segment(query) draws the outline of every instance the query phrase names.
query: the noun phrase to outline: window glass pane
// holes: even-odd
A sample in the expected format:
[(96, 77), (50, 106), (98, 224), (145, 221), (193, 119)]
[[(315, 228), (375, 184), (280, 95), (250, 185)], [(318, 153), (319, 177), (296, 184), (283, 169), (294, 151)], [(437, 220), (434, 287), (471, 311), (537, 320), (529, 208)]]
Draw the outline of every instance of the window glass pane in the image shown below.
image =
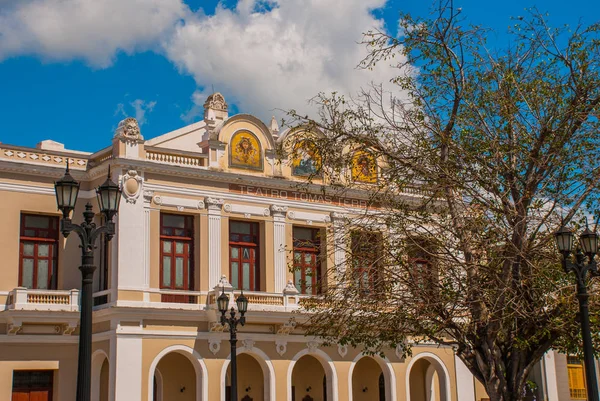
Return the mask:
[(294, 270), (294, 279), (295, 285), (298, 291), (300, 291), (302, 290), (301, 286), (302, 288), (301, 268), (300, 270), (299, 268)]
[(29, 228), (42, 228), (46, 229), (50, 228), (50, 219), (48, 216), (44, 216), (26, 215), (24, 219), (25, 221), (25, 226)]
[(231, 250), (231, 256), (233, 259), (237, 259), (239, 256), (239, 248), (235, 247), (232, 247)]
[(167, 256), (163, 256), (163, 284), (166, 288), (171, 286), (171, 257)]
[(242, 258), (245, 259), (250, 259), (250, 253), (249, 248), (243, 248), (242, 253)]
[(172, 243), (171, 241), (163, 241), (163, 252), (166, 253), (171, 253)]
[(244, 263), (242, 264), (243, 276), (243, 289), (245, 290), (249, 290), (250, 288), (250, 263)]
[(180, 215), (164, 214), (163, 217), (163, 226), (180, 228), (184, 228), (185, 226), (185, 216)]
[(295, 252), (294, 255), (294, 262), (299, 264), (301, 262), (302, 254), (299, 252)]
[(175, 245), (176, 245), (176, 249), (175, 250), (176, 254), (180, 254), (184, 253), (184, 243), (180, 242), (176, 242)]
[(242, 234), (250, 234), (251, 232), (251, 224), (247, 222), (234, 221), (230, 221), (230, 232)]
[(23, 245), (23, 252), (24, 256), (33, 256), (34, 254), (34, 243), (30, 242), (24, 242)]
[(25, 258), (23, 259), (22, 272), (22, 286), (28, 288), (33, 288), (33, 272), (34, 260)]
[(24, 236), (29, 237), (35, 237), (36, 235), (35, 230), (31, 229), (25, 229), (24, 232)]
[(48, 261), (46, 260), (40, 259), (42, 260), (38, 260), (37, 279), (37, 289), (48, 289)]
[(178, 288), (182, 288), (184, 284), (183, 267), (183, 258), (181, 257), (177, 257), (176, 260), (176, 266), (175, 275), (176, 273), (175, 280), (176, 280), (175, 285)]
[(313, 255), (309, 253), (305, 253), (304, 256), (304, 260), (305, 264), (312, 264), (312, 257)]
[(232, 262), (231, 265), (231, 283), (233, 287), (234, 288), (238, 289), (239, 287), (238, 276), (238, 272), (239, 266), (238, 262)]
[(304, 240), (309, 241), (313, 239), (313, 229), (309, 228), (301, 227), (294, 227), (293, 230), (293, 236), (295, 240)]
[(38, 256), (43, 257), (48, 257), (49, 255), (49, 245), (47, 244), (38, 244)]

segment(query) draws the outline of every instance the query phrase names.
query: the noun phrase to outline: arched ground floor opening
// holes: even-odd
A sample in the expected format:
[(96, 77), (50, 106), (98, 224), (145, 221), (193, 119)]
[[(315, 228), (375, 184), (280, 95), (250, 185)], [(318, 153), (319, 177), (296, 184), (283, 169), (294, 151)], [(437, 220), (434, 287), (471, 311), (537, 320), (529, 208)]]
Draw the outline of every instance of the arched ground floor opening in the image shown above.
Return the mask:
[(445, 366), (439, 358), (433, 354), (425, 353), (416, 356), (409, 364), (407, 371), (407, 401), (450, 401), (450, 394), (449, 375)]

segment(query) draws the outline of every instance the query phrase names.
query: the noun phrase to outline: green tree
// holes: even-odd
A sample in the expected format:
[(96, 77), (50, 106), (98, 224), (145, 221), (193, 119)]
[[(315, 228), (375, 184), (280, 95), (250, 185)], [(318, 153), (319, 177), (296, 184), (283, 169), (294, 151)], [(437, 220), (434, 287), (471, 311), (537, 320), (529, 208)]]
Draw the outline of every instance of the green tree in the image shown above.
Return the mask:
[[(495, 52), (486, 47), (487, 30), (465, 25), (460, 10), (444, 0), (428, 19), (402, 15), (403, 36), (396, 38), (381, 32), (367, 32), (364, 43), (370, 51), (360, 67), (368, 69), (385, 62), (399, 72), (391, 84), (375, 85), (350, 100), (335, 94), (317, 96), (318, 120), (292, 114), (294, 122), (321, 134), (315, 140), (328, 185), (322, 190), (341, 197), (362, 197), (370, 200), (367, 212), (351, 211), (333, 226), (338, 240), (326, 248), (334, 254), (342, 246), (347, 258), (335, 264), (323, 295), (303, 304), (312, 315), (306, 329), (330, 342), (363, 346), (375, 352), (389, 346), (403, 345), (408, 353), (412, 341), (428, 340), (455, 347), (457, 355), (484, 385), (492, 401), (520, 401), (531, 369), (550, 348), (575, 349), (580, 340), (573, 278), (563, 273), (551, 234), (563, 223), (580, 228), (584, 217), (598, 210), (600, 148), (598, 139), (600, 106), (600, 25), (555, 28), (548, 26), (545, 16), (533, 10), (510, 28), (510, 47)], [(367, 150), (379, 160), (377, 180), (362, 179), (349, 165), (369, 162), (357, 159)], [(598, 334), (597, 285), (591, 282), (593, 323)]]

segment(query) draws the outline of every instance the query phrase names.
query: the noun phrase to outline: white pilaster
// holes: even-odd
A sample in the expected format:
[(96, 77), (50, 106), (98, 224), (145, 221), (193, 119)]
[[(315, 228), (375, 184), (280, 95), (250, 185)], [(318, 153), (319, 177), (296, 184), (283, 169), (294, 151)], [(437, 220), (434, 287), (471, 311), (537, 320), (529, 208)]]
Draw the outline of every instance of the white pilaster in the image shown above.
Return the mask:
[[(114, 392), (110, 394), (109, 401), (142, 401), (142, 339), (138, 337), (128, 336), (120, 336), (117, 334), (113, 340), (115, 344), (111, 349), (115, 349), (115, 353), (111, 355), (110, 370), (114, 385)], [(114, 367), (114, 377), (113, 374), (113, 365)]]
[(544, 379), (546, 386), (546, 401), (559, 401), (558, 390), (557, 377), (554, 350), (549, 350), (542, 359)]
[(113, 271), (116, 266), (118, 285), (118, 289), (141, 289), (146, 288), (146, 257), (147, 245), (145, 240), (147, 235), (146, 231), (146, 218), (144, 202), (136, 201), (132, 201), (124, 196), (121, 199), (118, 217), (117, 228), (118, 235), (112, 241), (117, 243), (117, 264), (113, 264)]
[(275, 288), (275, 292), (278, 293), (282, 292), (286, 286), (286, 270), (287, 272), (286, 260), (285, 241), (286, 237), (285, 233), (286, 229), (285, 223), (286, 215), (288, 208), (287, 206), (272, 205), (270, 209), (274, 222), (273, 234), (274, 242), (273, 246), (274, 254), (274, 268)]
[[(151, 258), (150, 247), (150, 225), (151, 203), (154, 192), (152, 191), (144, 191), (143, 195), (144, 217), (144, 229), (143, 227), (144, 235), (143, 239), (144, 243), (144, 252), (143, 256), (144, 262), (144, 283), (143, 288), (146, 289), (150, 288), (150, 262)], [(144, 301), (149, 301), (149, 295), (146, 291), (144, 294)]]
[(224, 203), (224, 199), (207, 197), (205, 200), (208, 210), (208, 239), (209, 243), (208, 247), (209, 263), (209, 280), (208, 287), (212, 288), (220, 282), (221, 276), (221, 260), (222, 256), (221, 241), (222, 234), (221, 229), (222, 207)]
[(333, 223), (334, 261), (336, 270), (340, 278), (344, 275), (346, 267), (346, 237), (347, 231), (345, 223), (348, 217), (344, 214), (336, 212), (331, 212), (331, 219)]
[(474, 378), (472, 374), (467, 367), (459, 357), (455, 355), (456, 377), (457, 395), (457, 399), (461, 401), (475, 401), (475, 387)]

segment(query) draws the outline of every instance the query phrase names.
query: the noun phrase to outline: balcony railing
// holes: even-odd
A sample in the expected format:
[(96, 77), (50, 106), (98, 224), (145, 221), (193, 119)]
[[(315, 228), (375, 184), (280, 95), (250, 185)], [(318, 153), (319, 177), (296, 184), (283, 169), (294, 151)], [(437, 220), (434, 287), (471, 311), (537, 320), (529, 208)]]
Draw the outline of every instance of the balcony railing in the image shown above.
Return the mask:
[(158, 163), (174, 165), (185, 167), (206, 167), (207, 163), (207, 159), (206, 155), (200, 155), (196, 153), (176, 150), (151, 147), (146, 147), (146, 160)]
[(7, 310), (24, 310), (47, 311), (78, 311), (80, 302), (79, 297), (79, 290), (35, 290), (22, 287), (17, 287), (9, 293)]

